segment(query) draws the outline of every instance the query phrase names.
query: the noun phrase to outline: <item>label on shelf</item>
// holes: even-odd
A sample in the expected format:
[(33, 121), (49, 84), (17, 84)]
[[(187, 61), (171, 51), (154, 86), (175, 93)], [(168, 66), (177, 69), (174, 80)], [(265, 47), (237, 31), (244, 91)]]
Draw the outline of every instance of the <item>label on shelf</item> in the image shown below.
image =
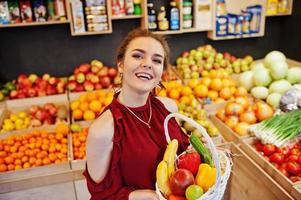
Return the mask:
[(194, 26), (196, 29), (203, 30), (208, 30), (212, 29), (212, 1), (210, 0), (195, 0), (194, 13)]
[(83, 5), (81, 1), (79, 0), (73, 0), (69, 3), (71, 3), (72, 14), (73, 20), (73, 24), (74, 32), (77, 33), (81, 33), (86, 31), (85, 29), (85, 25), (83, 9)]

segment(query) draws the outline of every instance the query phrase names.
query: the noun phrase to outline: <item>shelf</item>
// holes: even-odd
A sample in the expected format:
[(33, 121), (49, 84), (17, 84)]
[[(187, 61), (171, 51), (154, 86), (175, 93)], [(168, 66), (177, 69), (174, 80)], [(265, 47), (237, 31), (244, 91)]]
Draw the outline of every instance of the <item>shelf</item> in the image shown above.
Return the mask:
[(166, 35), (175, 34), (181, 34), (184, 32), (179, 30), (176, 31), (169, 30), (165, 31), (155, 31), (152, 33), (157, 34), (162, 34)]
[(92, 35), (107, 34), (113, 33), (112, 32), (112, 30), (107, 30), (105, 31), (91, 32), (75, 33), (73, 31), (72, 36), (79, 36)]
[(111, 19), (113, 20), (117, 20), (132, 19), (137, 19), (142, 18), (142, 15), (126, 15), (124, 16), (112, 16)]
[(284, 16), (289, 16), (293, 14), (289, 12), (286, 13), (281, 13), (269, 15), (266, 15), (266, 17), (271, 17)]
[(259, 34), (261, 33), (256, 34), (252, 34), (248, 35), (247, 34), (238, 36), (223, 36), (217, 37), (219, 36), (213, 36), (213, 32), (211, 31), (210, 33), (209, 31), (207, 36), (209, 39), (216, 40), (221, 40), (236, 39), (248, 38), (261, 37), (265, 35), (263, 34)]
[(18, 27), (33, 26), (51, 25), (60, 24), (67, 24), (71, 22), (68, 20), (64, 20), (66, 21), (54, 21), (38, 22), (25, 23), (9, 24), (1, 24), (0, 27), (1, 28)]
[(195, 28), (191, 28), (189, 29), (182, 29), (182, 33), (198, 32), (210, 31), (212, 29), (206, 29), (202, 30)]

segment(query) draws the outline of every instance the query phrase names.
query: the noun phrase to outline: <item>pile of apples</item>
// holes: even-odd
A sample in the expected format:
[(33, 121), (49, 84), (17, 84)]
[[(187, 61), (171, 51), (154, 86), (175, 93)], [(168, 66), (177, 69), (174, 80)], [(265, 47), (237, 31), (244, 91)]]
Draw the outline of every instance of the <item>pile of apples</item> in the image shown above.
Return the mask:
[(92, 60), (90, 64), (86, 63), (82, 64), (78, 67), (74, 69), (73, 75), (71, 75), (68, 79), (68, 90), (72, 92), (91, 91), (100, 89), (105, 88), (110, 88), (117, 84), (119, 80), (117, 75), (118, 75), (117, 69), (104, 66), (104, 64), (100, 61), (96, 60)]
[(176, 63), (177, 64), (176, 68), (180, 75), (185, 79), (196, 79), (200, 77), (203, 71), (209, 71), (213, 69), (218, 69), (223, 68), (227, 70), (230, 74), (234, 72), (234, 73), (238, 73), (249, 70), (251, 65), (253, 61), (253, 56), (248, 55), (243, 58), (237, 58), (229, 53), (228, 52), (220, 53), (210, 45), (205, 45), (192, 50), (183, 52), (181, 56), (177, 58)]
[(50, 76), (49, 74), (45, 74), (41, 77), (35, 74), (26, 75), (24, 74), (20, 74), (17, 78), (15, 85), (16, 89), (11, 91), (9, 97), (11, 99), (18, 99), (31, 97), (42, 96), (61, 94), (65, 92), (66, 90), (66, 80), (63, 78), (59, 78)]

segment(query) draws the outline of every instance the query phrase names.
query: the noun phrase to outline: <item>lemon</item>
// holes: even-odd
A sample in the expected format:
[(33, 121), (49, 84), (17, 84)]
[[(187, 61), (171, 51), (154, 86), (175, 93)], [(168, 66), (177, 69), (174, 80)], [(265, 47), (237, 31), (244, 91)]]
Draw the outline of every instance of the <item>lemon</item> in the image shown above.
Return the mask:
[(5, 119), (4, 121), (4, 125), (5, 124), (13, 123), (11, 119)]
[(12, 124), (4, 124), (3, 126), (3, 130), (7, 131), (11, 131), (15, 129), (15, 128), (14, 124), (10, 123)]
[(18, 117), (23, 119), (27, 117), (27, 113), (23, 111), (18, 113)]
[(10, 117), (10, 118), (14, 123), (18, 118), (19, 117), (15, 114), (11, 114)]
[(23, 128), (23, 124), (16, 124), (15, 126), (16, 130), (24, 129)]
[(24, 123), (23, 119), (19, 118), (15, 121), (16, 128), (18, 124), (18, 126), (23, 124), (24, 124)]

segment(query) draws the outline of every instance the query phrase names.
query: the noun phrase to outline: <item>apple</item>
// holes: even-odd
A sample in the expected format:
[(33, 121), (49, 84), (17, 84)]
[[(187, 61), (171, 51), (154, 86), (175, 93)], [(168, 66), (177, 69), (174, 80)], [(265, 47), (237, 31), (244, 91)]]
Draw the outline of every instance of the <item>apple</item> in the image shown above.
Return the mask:
[(178, 57), (176, 60), (176, 64), (178, 65), (182, 64), (182, 57)]
[(185, 196), (185, 191), (187, 187), (193, 184), (194, 184), (194, 177), (192, 173), (189, 170), (185, 169), (178, 169), (171, 175), (169, 179), (169, 183), (172, 194), (178, 195)]
[(92, 73), (97, 74), (100, 70), (101, 68), (94, 65), (92, 65), (91, 70)]
[(18, 100), (19, 99), (26, 98), (27, 97), (26, 93), (22, 92), (19, 91), (17, 95)]
[(106, 67), (102, 67), (104, 68), (101, 68), (97, 75), (100, 77), (100, 78), (108, 75), (108, 68)]
[(108, 71), (108, 76), (111, 78), (117, 77), (116, 76), (118, 72), (115, 68), (109, 68)]
[(230, 60), (232, 64), (236, 59), (236, 57), (235, 56), (231, 56)]
[(103, 63), (100, 61), (95, 59), (91, 61), (91, 66), (93, 67), (94, 66), (100, 68), (104, 67), (103, 66)]
[(68, 90), (72, 91), (73, 90), (75, 89), (77, 84), (76, 81), (72, 80), (73, 81), (69, 81), (67, 86)]
[(56, 85), (59, 81), (59, 79), (54, 77), (51, 77), (48, 81), (49, 84), (52, 85)]
[(225, 52), (224, 51), (223, 56), (226, 60), (230, 60), (231, 56), (231, 54), (227, 52)]
[(253, 61), (253, 57), (249, 55), (247, 55), (247, 57), (246, 55), (244, 59), (248, 62), (246, 63), (251, 64)]
[(94, 90), (94, 86), (92, 82), (87, 80), (84, 82), (84, 87), (86, 91), (93, 91)]
[(45, 89), (39, 89), (38, 92), (38, 96), (46, 96), (46, 92)]
[(93, 83), (99, 83), (99, 77), (95, 75), (94, 74), (90, 81)]
[(33, 97), (37, 96), (37, 91), (33, 88), (29, 88), (27, 91), (27, 96), (29, 97)]
[(75, 80), (75, 76), (74, 75), (70, 75), (72, 76), (69, 76), (68, 81)]
[(81, 72), (77, 74), (76, 75), (76, 81), (79, 83), (83, 83), (84, 82), (86, 78), (85, 79), (85, 74)]
[(199, 153), (194, 151), (193, 152), (189, 152), (181, 155), (178, 159), (177, 163), (178, 169), (186, 169), (190, 171), (193, 175), (196, 175), (198, 171), (199, 166), (201, 163), (201, 158)]
[(78, 75), (76, 74), (80, 73), (79, 68), (75, 68), (73, 72), (74, 75)]
[(182, 64), (188, 64), (188, 58), (187, 57), (183, 57), (182, 60)]
[(27, 78), (22, 80), (20, 80), (22, 81), (18, 83), (18, 85), (20, 89), (25, 89), (23, 88), (27, 89), (32, 87), (32, 82)]
[(30, 105), (29, 112), (31, 115), (35, 115), (35, 114), (38, 110), (40, 108), (36, 105), (32, 105), (31, 107)]
[(199, 77), (199, 72), (195, 71), (194, 70), (191, 74), (191, 78), (194, 79), (198, 79)]
[(46, 120), (47, 115), (45, 111), (43, 109), (39, 108), (38, 109), (35, 114), (34, 117), (42, 122), (44, 122), (45, 118)]
[(203, 194), (204, 193), (202, 187), (198, 185), (191, 185), (186, 189), (185, 193), (185, 197), (186, 195), (187, 200), (196, 200), (200, 198)]
[(38, 78), (39, 77), (35, 74), (30, 74), (28, 77), (28, 78), (33, 84)]
[(61, 94), (65, 92), (65, 83), (61, 81), (62, 82), (59, 82), (56, 86), (57, 93)]
[(23, 82), (23, 80), (27, 79), (27, 76), (25, 74), (22, 74), (18, 75), (17, 79), (17, 83), (19, 83)]
[(45, 90), (48, 85), (48, 82), (44, 80), (40, 79), (42, 80), (38, 81), (37, 86), (40, 88), (38, 89), (42, 89)]
[(189, 52), (188, 51), (185, 51), (182, 53), (182, 57), (185, 58), (189, 56)]
[(57, 93), (56, 88), (56, 87), (52, 85), (48, 85), (46, 89), (46, 94), (49, 95), (53, 95)]
[(55, 119), (50, 116), (46, 116), (44, 121), (42, 122), (49, 125), (50, 125), (54, 124), (55, 121), (53, 120)]
[(45, 73), (42, 77), (43, 80), (48, 81), (49, 81), (49, 80), (51, 76), (50, 75), (46, 73), (46, 75)]
[(84, 86), (80, 84), (76, 84), (76, 87), (74, 91), (79, 92), (84, 91)]
[(90, 64), (81, 64), (79, 67), (79, 71), (85, 74), (87, 74), (90, 70), (91, 67)]
[(111, 82), (110, 78), (108, 77), (103, 77), (100, 79), (100, 83), (104, 89), (105, 88), (106, 88), (110, 86)]
[(102, 89), (102, 85), (99, 83), (95, 83), (94, 86), (95, 90), (97, 90)]
[(30, 122), (30, 127), (38, 127), (42, 125), (41, 121), (37, 119), (31, 119)]

